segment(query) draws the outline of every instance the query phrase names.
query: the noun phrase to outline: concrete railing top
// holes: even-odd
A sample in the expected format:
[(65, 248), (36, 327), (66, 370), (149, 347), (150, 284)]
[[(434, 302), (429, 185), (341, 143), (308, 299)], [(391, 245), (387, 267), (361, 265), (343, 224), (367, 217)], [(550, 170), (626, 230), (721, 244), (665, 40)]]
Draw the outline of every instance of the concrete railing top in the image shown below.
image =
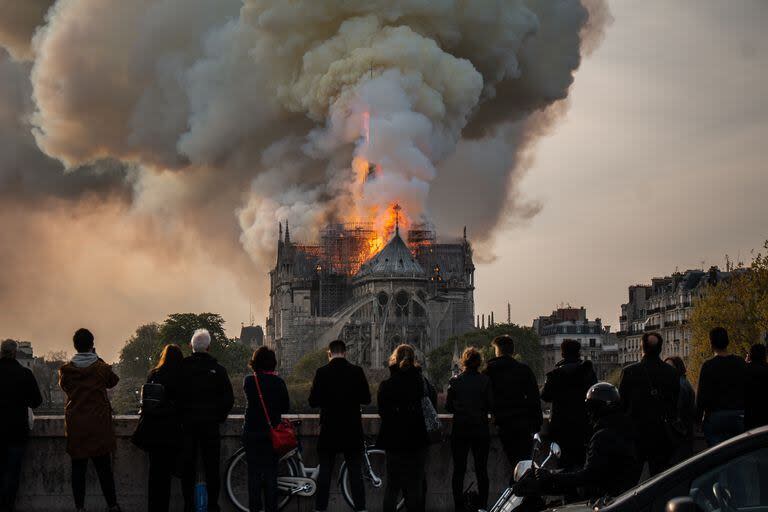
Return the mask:
[[(35, 417), (34, 427), (31, 433), (31, 437), (63, 437), (65, 432), (63, 415), (42, 415)], [(301, 436), (319, 436), (320, 423), (318, 414), (288, 414), (283, 416), (284, 419), (301, 421), (298, 431)], [(128, 437), (134, 433), (139, 415), (115, 415), (114, 420), (115, 433), (119, 437)], [(244, 418), (243, 414), (229, 415), (227, 420), (222, 426), (222, 435), (229, 436), (235, 436), (240, 434)], [(362, 420), (364, 432), (369, 435), (374, 435), (378, 433), (381, 419), (378, 414), (362, 414)], [(452, 420), (453, 416), (449, 414), (440, 414), (439, 417), (444, 424), (449, 424)]]

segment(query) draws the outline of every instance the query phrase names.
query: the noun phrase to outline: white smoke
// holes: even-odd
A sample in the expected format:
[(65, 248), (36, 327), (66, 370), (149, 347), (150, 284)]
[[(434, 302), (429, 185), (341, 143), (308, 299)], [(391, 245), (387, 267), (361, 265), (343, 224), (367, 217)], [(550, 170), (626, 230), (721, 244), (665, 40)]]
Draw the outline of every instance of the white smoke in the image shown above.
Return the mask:
[[(262, 271), (271, 263), (278, 221), (289, 221), (294, 238), (310, 240), (325, 221), (359, 216), (399, 201), (411, 218), (430, 218), (439, 230), (455, 231), (465, 224), (476, 241), (488, 241), (504, 217), (524, 218), (535, 214), (539, 206), (520, 199), (516, 187), (536, 136), (556, 119), (585, 49), (593, 47), (609, 17), (603, 0), (297, 0), (59, 0), (54, 3), (37, 0), (35, 5), (13, 2), (11, 19), (26, 19), (25, 24), (0, 23), (0, 44), (10, 48), (16, 59), (31, 59), (29, 111), (36, 144), (45, 154), (63, 163), (73, 173), (102, 168), (106, 160), (132, 169), (130, 201), (134, 212), (152, 215), (169, 225), (184, 226), (215, 242), (206, 249), (241, 271), (242, 264), (232, 251), (240, 243)], [(356, 157), (379, 165), (377, 178), (361, 183), (351, 163)], [(117, 170), (110, 182), (126, 183), (124, 171)], [(365, 115), (370, 116), (370, 138), (365, 138)], [(80, 180), (85, 190), (93, 180)]]

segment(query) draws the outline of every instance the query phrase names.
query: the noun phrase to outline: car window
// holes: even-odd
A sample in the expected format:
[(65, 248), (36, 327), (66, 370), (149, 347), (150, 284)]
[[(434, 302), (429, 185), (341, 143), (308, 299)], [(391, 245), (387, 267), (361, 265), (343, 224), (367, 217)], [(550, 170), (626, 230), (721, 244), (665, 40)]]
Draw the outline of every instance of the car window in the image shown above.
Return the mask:
[(733, 459), (728, 462), (710, 470), (691, 481), (690, 490), (690, 495), (697, 504), (706, 512), (768, 512), (768, 448), (762, 448)]

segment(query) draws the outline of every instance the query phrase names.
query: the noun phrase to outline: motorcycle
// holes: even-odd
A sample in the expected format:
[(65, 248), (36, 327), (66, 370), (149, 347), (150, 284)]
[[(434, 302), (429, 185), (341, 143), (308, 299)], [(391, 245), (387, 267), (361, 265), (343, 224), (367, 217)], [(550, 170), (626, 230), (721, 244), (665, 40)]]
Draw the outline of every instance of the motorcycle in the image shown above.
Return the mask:
[(561, 448), (557, 443), (546, 439), (538, 433), (534, 435), (534, 442), (531, 459), (519, 461), (514, 469), (513, 480), (517, 488), (525, 488), (526, 492), (516, 496), (513, 486), (506, 489), (489, 512), (533, 512), (564, 504), (563, 496), (547, 496), (542, 494), (546, 491), (535, 478), (536, 470), (544, 469), (550, 471), (558, 470)]

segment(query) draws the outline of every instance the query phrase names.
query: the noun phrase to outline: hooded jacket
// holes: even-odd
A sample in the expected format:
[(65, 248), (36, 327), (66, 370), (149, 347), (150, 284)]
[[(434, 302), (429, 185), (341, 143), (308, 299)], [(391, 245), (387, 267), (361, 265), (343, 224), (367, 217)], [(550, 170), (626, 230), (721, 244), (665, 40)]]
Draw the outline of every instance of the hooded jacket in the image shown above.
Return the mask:
[(591, 362), (579, 359), (573, 360), (560, 360), (554, 369), (547, 373), (545, 384), (542, 391), (541, 397), (543, 401), (552, 403), (552, 413), (550, 423), (553, 437), (558, 441), (565, 436), (581, 437), (583, 444), (587, 441), (590, 430), (587, 420), (585, 405), (585, 396), (590, 387), (598, 381)]
[(484, 372), (491, 380), (493, 403), (492, 411), (496, 424), (501, 427), (532, 433), (539, 430), (543, 422), (538, 385), (531, 369), (526, 365), (509, 356), (501, 356), (489, 360)]
[(378, 445), (386, 450), (409, 450), (425, 448), (429, 445), (429, 438), (427, 432), (421, 403), (425, 393), (436, 408), (437, 401), (436, 391), (423, 375), (421, 367), (409, 367), (402, 369), (395, 365), (389, 367), (390, 377), (381, 383), (378, 393), (379, 414), (381, 418), (381, 427), (378, 439)]
[(67, 439), (67, 453), (74, 459), (107, 455), (116, 449), (116, 441), (113, 427), (112, 410), (107, 391), (117, 385), (119, 379), (108, 364), (94, 354), (85, 358), (75, 357), (59, 369), (59, 384), (67, 397), (65, 409), (65, 431)]
[(0, 395), (0, 438), (8, 442), (24, 442), (29, 436), (28, 414), (28, 408), (36, 408), (42, 403), (42, 399), (37, 382), (31, 371), (20, 364), (16, 359), (0, 358), (0, 389), (4, 391)]

